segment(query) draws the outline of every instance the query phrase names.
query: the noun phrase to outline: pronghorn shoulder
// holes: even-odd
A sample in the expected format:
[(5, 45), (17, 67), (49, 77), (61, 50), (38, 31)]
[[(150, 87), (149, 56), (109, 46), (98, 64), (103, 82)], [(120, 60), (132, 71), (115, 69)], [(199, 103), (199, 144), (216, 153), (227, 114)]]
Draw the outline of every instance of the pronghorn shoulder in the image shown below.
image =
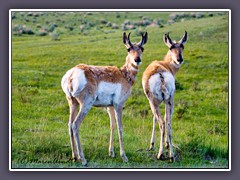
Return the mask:
[(164, 65), (164, 62), (163, 61), (159, 61), (155, 60), (156, 61), (152, 61), (149, 65), (144, 72), (143, 77), (145, 78), (143, 79), (148, 79), (153, 75), (157, 73), (169, 71), (164, 67), (163, 63)]

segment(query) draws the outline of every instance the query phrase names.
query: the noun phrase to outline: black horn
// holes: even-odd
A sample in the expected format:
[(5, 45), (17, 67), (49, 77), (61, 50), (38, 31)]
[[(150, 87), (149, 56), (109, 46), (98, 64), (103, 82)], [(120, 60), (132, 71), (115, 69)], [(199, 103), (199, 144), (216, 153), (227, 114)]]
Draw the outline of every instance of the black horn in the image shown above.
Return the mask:
[(178, 42), (181, 44), (185, 44), (188, 38), (188, 35), (186, 30), (185, 33), (181, 40)]
[(144, 35), (144, 33), (142, 33), (142, 40), (137, 44), (140, 46), (142, 46), (147, 43), (148, 38), (148, 34), (146, 31)]
[(173, 44), (173, 43), (169, 35), (169, 32), (168, 32), (163, 36), (163, 40), (168, 47), (170, 48)]
[(130, 47), (132, 47), (132, 44), (130, 40), (131, 31), (128, 35), (128, 42)]
[(130, 40), (130, 36), (131, 32), (130, 32), (127, 37), (125, 31), (123, 34), (123, 42), (127, 48), (128, 48), (132, 47), (132, 44)]

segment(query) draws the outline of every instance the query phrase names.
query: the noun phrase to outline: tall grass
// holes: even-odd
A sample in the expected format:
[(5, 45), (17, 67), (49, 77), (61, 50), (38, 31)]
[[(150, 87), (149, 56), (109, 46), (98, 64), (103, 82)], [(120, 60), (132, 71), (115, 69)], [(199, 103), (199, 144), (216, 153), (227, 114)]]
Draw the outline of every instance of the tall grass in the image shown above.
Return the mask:
[[(112, 159), (108, 157), (108, 150), (110, 130), (109, 125), (109, 119), (105, 109), (97, 108), (92, 108), (80, 128), (80, 136), (85, 156), (88, 161), (88, 168), (228, 168), (229, 147), (228, 134), (229, 129), (228, 112), (228, 32), (228, 15), (214, 16), (197, 19), (191, 19), (169, 25), (167, 23), (169, 12), (148, 12), (140, 14), (136, 12), (106, 13), (78, 14), (49, 12), (49, 13), (35, 17), (37, 22), (25, 21), (26, 14), (17, 13), (13, 23), (21, 24), (26, 23), (27, 27), (32, 27), (36, 24), (46, 24), (46, 19), (50, 23), (59, 23), (55, 29), (60, 36), (60, 41), (52, 41), (50, 36), (26, 35), (12, 35), (12, 125), (11, 130), (12, 140), (11, 144), (12, 168), (83, 168), (80, 164), (70, 162), (71, 151), (67, 125), (68, 121), (68, 105), (60, 86), (61, 77), (70, 68), (80, 63), (96, 65), (114, 65), (120, 67), (124, 64), (127, 52), (122, 42), (122, 29), (115, 29), (110, 33), (106, 33), (111, 28), (102, 26), (98, 20), (100, 16), (108, 21), (120, 24), (127, 19), (134, 21), (147, 17), (151, 20), (161, 17), (165, 27), (143, 27), (150, 35), (143, 54), (143, 62), (131, 95), (127, 101), (123, 113), (123, 123), (124, 127), (123, 136), (126, 154), (130, 162), (126, 164), (122, 163), (119, 153), (119, 146), (117, 134), (115, 134), (115, 148), (116, 158)], [(152, 114), (141, 86), (142, 73), (151, 61), (157, 59), (161, 60), (168, 50), (162, 41), (162, 36), (165, 32), (169, 32), (172, 39), (180, 40), (185, 30), (189, 31), (189, 39), (185, 47), (184, 54), (185, 62), (176, 77), (175, 109), (172, 122), (174, 151), (176, 155), (176, 162), (170, 164), (164, 161), (157, 161), (156, 156), (158, 151), (159, 133), (157, 128), (156, 146), (154, 151), (147, 151), (150, 140), (152, 124)], [(75, 28), (81, 24), (87, 24), (84, 20), (96, 25), (81, 32)], [(138, 41), (140, 37), (133, 31), (131, 41)], [(63, 26), (67, 23), (74, 28), (71, 32)], [(161, 106), (162, 114), (165, 107)], [(31, 20), (34, 16), (27, 16)]]

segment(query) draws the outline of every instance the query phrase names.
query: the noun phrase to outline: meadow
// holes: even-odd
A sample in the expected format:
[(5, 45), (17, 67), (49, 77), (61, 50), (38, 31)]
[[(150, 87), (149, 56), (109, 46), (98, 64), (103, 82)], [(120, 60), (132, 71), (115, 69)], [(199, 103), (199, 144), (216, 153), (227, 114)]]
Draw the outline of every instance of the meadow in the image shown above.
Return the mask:
[[(173, 169), (212, 168), (227, 169), (229, 165), (229, 132), (230, 128), (229, 119), (229, 31), (228, 12), (222, 12), (70, 12), (12, 12), (11, 57), (11, 112), (11, 165), (12, 169), (25, 168), (143, 168)], [(110, 65), (120, 67), (124, 64), (127, 53), (126, 49), (122, 42), (122, 32), (132, 32), (131, 37), (132, 42), (140, 41), (141, 33), (146, 31), (149, 35), (148, 41), (144, 48), (142, 63), (130, 96), (125, 105), (123, 112), (123, 137), (128, 163), (123, 163), (119, 153), (119, 145), (117, 132), (115, 132), (115, 139), (114, 143), (116, 158), (108, 158), (108, 151), (110, 132), (109, 116), (104, 108), (92, 108), (80, 128), (80, 137), (85, 157), (88, 162), (88, 166), (84, 167), (79, 163), (71, 162), (71, 150), (68, 132), (68, 124), (69, 110), (67, 101), (60, 85), (61, 79), (67, 70), (80, 63), (105, 66)], [(173, 141), (176, 161), (172, 163), (156, 160), (159, 146), (159, 131), (157, 126), (155, 146), (154, 151), (148, 151), (152, 128), (152, 114), (141, 84), (142, 73), (152, 60), (162, 60), (168, 49), (161, 39), (164, 33), (169, 32), (172, 39), (178, 40), (183, 36), (185, 29), (188, 33), (189, 38), (184, 50), (184, 63), (176, 76), (175, 108), (172, 121)], [(165, 107), (161, 106), (162, 114)]]

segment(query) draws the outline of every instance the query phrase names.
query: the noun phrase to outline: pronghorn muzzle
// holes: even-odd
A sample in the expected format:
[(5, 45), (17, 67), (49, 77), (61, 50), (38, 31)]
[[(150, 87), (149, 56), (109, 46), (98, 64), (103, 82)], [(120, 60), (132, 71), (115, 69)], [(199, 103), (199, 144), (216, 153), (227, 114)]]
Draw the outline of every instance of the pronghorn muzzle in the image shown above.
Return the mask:
[(180, 64), (182, 64), (184, 60), (183, 59), (182, 55), (180, 54), (177, 60), (179, 63)]
[(135, 58), (134, 61), (138, 64), (142, 63), (141, 62), (141, 58), (139, 57)]

